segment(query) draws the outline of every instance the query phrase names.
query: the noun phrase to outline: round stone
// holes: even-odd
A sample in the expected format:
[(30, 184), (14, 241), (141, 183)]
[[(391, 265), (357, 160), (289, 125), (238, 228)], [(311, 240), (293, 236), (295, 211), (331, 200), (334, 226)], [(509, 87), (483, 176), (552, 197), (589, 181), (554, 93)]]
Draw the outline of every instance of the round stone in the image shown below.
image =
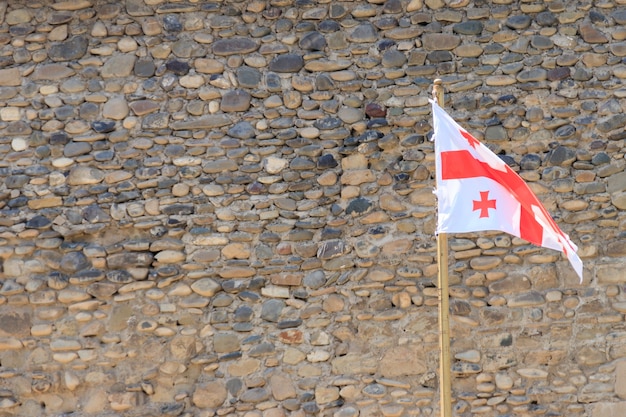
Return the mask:
[(13, 150), (18, 152), (26, 150), (28, 148), (28, 144), (26, 140), (22, 138), (14, 138), (11, 142), (11, 146)]

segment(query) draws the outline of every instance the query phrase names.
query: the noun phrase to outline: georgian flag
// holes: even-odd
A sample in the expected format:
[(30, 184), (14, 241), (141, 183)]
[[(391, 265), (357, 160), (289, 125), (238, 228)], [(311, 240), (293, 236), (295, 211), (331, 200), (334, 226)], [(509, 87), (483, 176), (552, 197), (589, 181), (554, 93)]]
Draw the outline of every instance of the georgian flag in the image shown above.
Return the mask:
[(565, 254), (582, 282), (583, 272), (583, 263), (576, 253), (578, 247), (560, 229), (528, 186), (508, 165), (459, 125), (434, 101), (430, 100), (432, 104), (437, 177), (438, 217), (437, 233), (458, 233), (491, 230), (499, 230), (521, 238), (538, 246), (554, 249)]

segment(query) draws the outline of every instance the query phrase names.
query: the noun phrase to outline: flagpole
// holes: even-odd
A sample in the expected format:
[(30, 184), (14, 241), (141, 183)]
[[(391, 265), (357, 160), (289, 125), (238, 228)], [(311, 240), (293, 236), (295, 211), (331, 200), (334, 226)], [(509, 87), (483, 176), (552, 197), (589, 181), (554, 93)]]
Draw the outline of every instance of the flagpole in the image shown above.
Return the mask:
[[(448, 239), (446, 233), (437, 233), (437, 240), (438, 283), (439, 307), (440, 353), (440, 375), (439, 379), (440, 389), (440, 403), (441, 417), (452, 417), (451, 394), (451, 370), (450, 347), (449, 306), (448, 263)], [(440, 107), (444, 108), (444, 89), (441, 79), (435, 79), (433, 89), (433, 97), (437, 102)]]

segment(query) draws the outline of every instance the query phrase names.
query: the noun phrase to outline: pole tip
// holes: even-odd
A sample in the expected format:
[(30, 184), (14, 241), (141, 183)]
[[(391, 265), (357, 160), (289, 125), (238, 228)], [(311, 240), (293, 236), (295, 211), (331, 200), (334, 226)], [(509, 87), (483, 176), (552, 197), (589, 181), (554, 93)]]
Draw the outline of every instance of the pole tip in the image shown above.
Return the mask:
[(444, 95), (443, 81), (438, 78), (433, 81), (433, 88), (432, 92), (433, 98), (437, 103), (439, 106), (443, 107)]

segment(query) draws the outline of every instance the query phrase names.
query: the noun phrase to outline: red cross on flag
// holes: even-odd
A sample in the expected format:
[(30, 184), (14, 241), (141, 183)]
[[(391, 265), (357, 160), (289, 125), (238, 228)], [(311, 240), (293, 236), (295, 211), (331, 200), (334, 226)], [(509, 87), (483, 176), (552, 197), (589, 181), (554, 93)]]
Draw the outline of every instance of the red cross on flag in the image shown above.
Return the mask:
[(538, 246), (554, 249), (564, 253), (582, 281), (583, 263), (576, 253), (578, 247), (560, 229), (528, 186), (508, 165), (453, 120), (435, 101), (431, 100), (433, 115), (437, 178), (438, 218), (437, 233), (458, 233), (491, 230), (499, 230), (521, 238)]

